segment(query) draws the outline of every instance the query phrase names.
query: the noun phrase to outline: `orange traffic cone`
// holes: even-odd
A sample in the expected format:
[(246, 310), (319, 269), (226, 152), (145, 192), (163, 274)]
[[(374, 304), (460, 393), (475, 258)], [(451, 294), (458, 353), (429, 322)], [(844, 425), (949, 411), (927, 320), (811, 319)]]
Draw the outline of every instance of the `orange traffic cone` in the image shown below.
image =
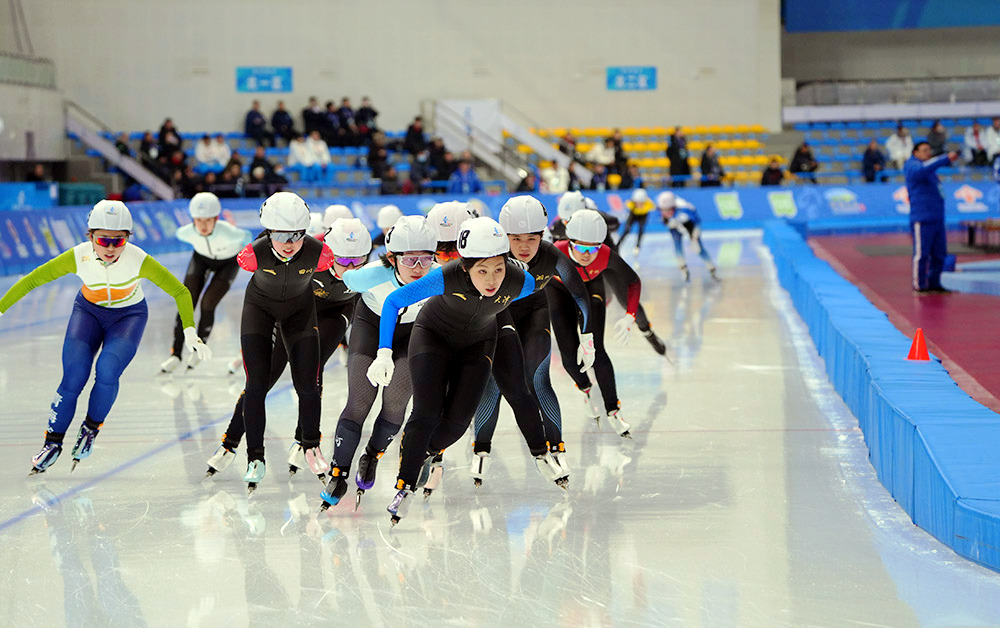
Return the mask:
[(924, 336), (922, 328), (917, 328), (907, 359), (908, 360), (928, 361), (929, 357), (925, 342)]

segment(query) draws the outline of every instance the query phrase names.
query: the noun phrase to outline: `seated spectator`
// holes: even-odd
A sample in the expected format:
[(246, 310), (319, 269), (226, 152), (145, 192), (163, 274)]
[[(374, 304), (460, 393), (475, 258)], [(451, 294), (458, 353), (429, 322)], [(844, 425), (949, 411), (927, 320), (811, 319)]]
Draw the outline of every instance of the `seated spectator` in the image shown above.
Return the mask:
[(325, 114), (324, 109), (320, 106), (317, 98), (313, 96), (309, 98), (308, 105), (302, 110), (303, 126), (304, 130), (302, 134), (307, 135), (314, 130), (322, 130), (324, 126)]
[(448, 181), (452, 175), (456, 172), (458, 165), (453, 154), (449, 151), (445, 151), (442, 156), (442, 163), (440, 168), (432, 171), (432, 180), (437, 181)]
[(155, 162), (159, 155), (159, 150), (157, 142), (154, 140), (153, 135), (150, 131), (144, 133), (139, 149), (140, 158), (149, 163)]
[(586, 156), (587, 161), (595, 165), (599, 164), (605, 167), (605, 171), (609, 167), (614, 164), (615, 154), (613, 139), (609, 137), (600, 142), (595, 142), (587, 153)]
[(338, 120), (341, 140), (344, 146), (357, 146), (359, 143), (360, 135), (356, 124), (354, 111), (350, 104), (349, 97), (343, 97), (340, 106), (337, 110)]
[(276, 109), (272, 115), (271, 120), (271, 124), (274, 136), (283, 138), (286, 144), (290, 142), (292, 137), (295, 132), (293, 120), (290, 114), (285, 108), (283, 101), (279, 100), (276, 105)]
[(450, 194), (475, 194), (480, 193), (484, 190), (482, 184), (472, 167), (471, 161), (463, 160), (458, 163), (458, 169), (450, 176), (446, 191)]
[(600, 164), (593, 165), (593, 175), (591, 179), (590, 188), (588, 189), (599, 191), (604, 191), (608, 189), (607, 173), (604, 165)]
[(412, 158), (411, 166), (408, 181), (403, 183), (404, 193), (415, 193), (419, 194), (424, 192), (430, 184), (431, 180), (431, 168), (429, 162), (429, 150), (425, 149)]
[(579, 155), (576, 148), (577, 141), (574, 135), (567, 130), (559, 139), (559, 150), (574, 159), (579, 159)]
[(32, 169), (28, 173), (25, 178), (25, 182), (37, 182), (35, 183), (46, 182), (49, 180), (45, 172), (44, 164), (40, 163), (36, 163)]
[(813, 155), (811, 148), (808, 143), (803, 142), (798, 148), (793, 156), (790, 165), (790, 172), (794, 173), (802, 179), (813, 183), (817, 182), (814, 173), (818, 170), (819, 166)]
[(913, 148), (913, 139), (906, 127), (901, 124), (899, 124), (895, 133), (891, 135), (886, 141), (885, 145), (888, 152), (888, 159), (893, 169), (898, 170), (902, 170), (905, 162), (911, 156)]
[(321, 170), (325, 171), (330, 163), (331, 159), (330, 150), (328, 146), (322, 139), (319, 131), (313, 131), (309, 136), (306, 142), (307, 147), (312, 153), (315, 159), (315, 163), (319, 166)]
[(987, 156), (990, 163), (993, 163), (996, 156), (1000, 154), (1000, 117), (994, 117), (992, 120), (992, 125), (986, 129), (986, 134)]
[(325, 102), (325, 109), (322, 120), (322, 125), (319, 130), (325, 142), (330, 146), (345, 146), (342, 137), (344, 133), (340, 126), (340, 118), (336, 104), (332, 101)]
[(521, 180), (516, 188), (515, 192), (520, 193), (527, 193), (536, 192), (538, 187), (535, 176), (533, 172), (528, 172)]
[(369, 148), (368, 163), (371, 173), (371, 177), (375, 179), (380, 179), (388, 165), (389, 158), (387, 149), (379, 145), (374, 145)]
[(552, 162), (545, 162), (540, 172), (542, 186), (547, 193), (554, 194), (560, 194), (566, 192), (569, 188), (570, 174), (567, 168), (560, 165), (558, 161)]
[[(304, 137), (300, 134), (296, 133), (289, 147), (288, 165), (289, 169), (294, 169), (300, 171), (300, 180), (304, 182), (313, 182), (319, 180), (320, 169), (313, 151), (307, 144)], [(319, 133), (315, 129), (312, 133)]]
[(132, 158), (132, 152), (129, 143), (128, 134), (123, 132), (116, 137), (115, 146), (119, 153)]
[(877, 140), (872, 138), (869, 143), (868, 147), (863, 155), (862, 162), (862, 170), (864, 177), (867, 182), (874, 182), (878, 176), (882, 182), (886, 181), (886, 177), (880, 173), (885, 169), (886, 158), (880, 149)]
[(376, 119), (380, 113), (374, 109), (368, 96), (363, 96), (361, 102), (361, 107), (355, 112), (354, 119), (361, 138), (364, 143), (370, 143), (372, 134), (378, 130)]
[(721, 186), (725, 173), (719, 161), (714, 144), (707, 144), (702, 156), (700, 167), (701, 173), (701, 187), (716, 187)]
[(246, 182), (239, 164), (233, 164), (226, 168), (223, 172), (215, 186), (216, 190), (216, 195), (221, 198), (238, 198), (243, 196), (243, 188)]
[(930, 146), (932, 152), (932, 156), (936, 156), (945, 153), (945, 149), (948, 139), (947, 133), (943, 125), (939, 120), (935, 120), (927, 136), (926, 140)]
[(198, 164), (208, 166), (213, 166), (218, 165), (220, 171), (223, 164), (215, 164), (214, 154), (211, 137), (205, 133), (195, 146), (195, 159)]
[(985, 133), (978, 122), (974, 122), (972, 126), (965, 131), (964, 140), (963, 158), (968, 165), (973, 166), (985, 166), (989, 164), (988, 151), (988, 142)]
[[(442, 171), (445, 166), (444, 154), (447, 152), (442, 138), (438, 137), (433, 137), (427, 149), (429, 154), (429, 162), (432, 174), (432, 178), (436, 178), (435, 173)], [(441, 177), (445, 179), (451, 174), (450, 171), (447, 176)]]
[(169, 157), (175, 152), (182, 150), (182, 142), (179, 134), (171, 118), (166, 118), (160, 129), (158, 139), (158, 144), (159, 154)]
[(427, 141), (423, 131), (422, 116), (416, 116), (407, 129), (404, 141), (404, 150), (412, 155), (415, 155), (427, 147)]
[(249, 179), (244, 187), (244, 196), (248, 198), (262, 198), (269, 196), (267, 188), (266, 172), (264, 167), (260, 166), (251, 169)]
[(619, 189), (631, 189), (644, 188), (645, 186), (638, 165), (631, 163), (622, 175), (621, 181), (619, 185)]
[(382, 173), (380, 187), (380, 195), (398, 195), (404, 193), (398, 179), (397, 171), (393, 165), (388, 164)]
[(782, 184), (785, 175), (782, 170), (778, 159), (773, 158), (764, 170), (762, 174), (760, 185), (763, 186), (777, 186)]
[(247, 113), (245, 117), (245, 122), (244, 133), (246, 137), (253, 139), (260, 145), (274, 145), (274, 135), (266, 129), (266, 120), (260, 109), (260, 100), (253, 100), (252, 107)]
[(266, 158), (266, 151), (264, 147), (258, 146), (255, 150), (254, 157), (249, 167), (252, 173), (256, 168), (263, 168), (265, 178), (276, 173), (276, 167)]
[(205, 169), (209, 169), (221, 172), (228, 164), (232, 156), (232, 152), (225, 140), (223, 135), (218, 134), (213, 141), (206, 133), (201, 139), (196, 146), (195, 151), (195, 160)]

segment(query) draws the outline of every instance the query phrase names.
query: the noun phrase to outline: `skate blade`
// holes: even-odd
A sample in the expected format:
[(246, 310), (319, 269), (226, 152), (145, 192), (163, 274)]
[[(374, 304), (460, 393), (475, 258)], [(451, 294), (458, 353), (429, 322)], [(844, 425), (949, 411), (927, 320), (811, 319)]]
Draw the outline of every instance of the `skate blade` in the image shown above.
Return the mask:
[(481, 487), (483, 483), (483, 480), (479, 478), (475, 478), (474, 481), (474, 485), (476, 489), (482, 488)]
[(390, 527), (394, 527), (400, 522), (401, 518), (395, 515), (392, 515), (390, 519)]
[(293, 476), (297, 473), (298, 469), (298, 468), (290, 464), (288, 470), (289, 474), (289, 478)]
[(365, 491), (364, 490), (359, 488), (356, 495), (356, 500), (354, 510), (357, 511), (360, 505), (363, 496)]
[(326, 475), (324, 474), (316, 474), (316, 476), (323, 485), (325, 486), (327, 483)]
[(248, 485), (248, 496), (252, 495), (253, 493), (256, 489), (258, 485), (256, 482), (249, 482)]
[(211, 467), (209, 467), (206, 472), (205, 479), (207, 479), (212, 478), (219, 471)]
[(72, 473), (80, 462), (80, 459), (74, 459), (70, 471)]
[(568, 476), (555, 480), (555, 484), (560, 488), (568, 491), (568, 486), (569, 480)]
[(629, 430), (627, 430), (621, 434), (619, 435), (623, 438), (633, 439), (632, 435), (631, 435)]
[(31, 476), (44, 473), (46, 471), (43, 469), (38, 469), (33, 467), (29, 472), (28, 476), (30, 477)]
[(433, 492), (433, 489), (424, 488), (423, 491), (423, 497), (425, 501), (429, 500)]

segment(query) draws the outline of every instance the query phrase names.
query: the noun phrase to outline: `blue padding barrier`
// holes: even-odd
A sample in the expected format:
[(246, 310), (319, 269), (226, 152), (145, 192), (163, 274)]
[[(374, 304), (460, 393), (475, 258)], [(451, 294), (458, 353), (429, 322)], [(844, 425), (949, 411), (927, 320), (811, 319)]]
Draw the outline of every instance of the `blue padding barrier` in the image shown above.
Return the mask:
[(827, 263), (816, 258), (797, 230), (784, 222), (770, 221), (764, 226), (764, 243), (771, 248), (779, 279), (808, 328), (833, 385), (859, 421), (877, 477), (916, 524), (963, 556), (1000, 572), (1000, 416), (972, 399), (956, 385), (939, 361), (913, 362), (905, 360), (911, 342), (852, 284), (837, 274)]

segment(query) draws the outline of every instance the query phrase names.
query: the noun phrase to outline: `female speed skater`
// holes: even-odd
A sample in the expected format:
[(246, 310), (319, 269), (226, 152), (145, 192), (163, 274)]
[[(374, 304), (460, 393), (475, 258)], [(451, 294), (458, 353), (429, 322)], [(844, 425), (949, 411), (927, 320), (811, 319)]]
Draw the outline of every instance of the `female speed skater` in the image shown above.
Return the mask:
[[(207, 342), (214, 324), (216, 307), (229, 290), (239, 271), (236, 256), (251, 240), (250, 232), (218, 219), (222, 208), (218, 198), (210, 192), (199, 192), (189, 201), (189, 211), (193, 222), (179, 228), (176, 233), (177, 239), (192, 245), (194, 250), (185, 274), (184, 285), (191, 292), (193, 303), (197, 305), (200, 297), (200, 317), (197, 329), (198, 337)], [(174, 340), (170, 356), (161, 365), (161, 372), (168, 373), (174, 371), (181, 363), (181, 353), (184, 342), (182, 322), (178, 316), (175, 327)], [(187, 368), (194, 368), (198, 363), (198, 353), (189, 353), (187, 360)]]
[(187, 288), (145, 251), (128, 241), (133, 228), (132, 215), (121, 201), (101, 200), (89, 213), (87, 240), (40, 266), (19, 280), (0, 300), (0, 315), (35, 288), (68, 274), (78, 275), (84, 284), (75, 299), (62, 350), (63, 375), (52, 404), (43, 447), (32, 459), (32, 474), (43, 472), (56, 462), (62, 451), (64, 436), (74, 417), (78, 398), (87, 382), (96, 355), (95, 381), (90, 394), (87, 413), (72, 450), (73, 468), (90, 454), (95, 440), (118, 394), (120, 377), (135, 355), (148, 318), (148, 310), (140, 280), (148, 279), (174, 298), (183, 326), (183, 337), (188, 349), (202, 360), (210, 359), (211, 351), (199, 338), (194, 326), (192, 301)]
[(460, 258), (457, 246), (457, 241), (460, 227), (465, 221), (475, 217), (469, 208), (467, 203), (459, 201), (449, 201), (436, 204), (427, 214), (427, 224), (437, 232), (438, 241), (435, 253), (435, 258), (438, 263), (443, 265), (450, 261)]
[(620, 250), (622, 243), (631, 231), (633, 225), (638, 225), (638, 230), (636, 244), (634, 250), (634, 255), (638, 256), (647, 221), (649, 215), (656, 207), (650, 198), (646, 190), (642, 188), (633, 190), (630, 200), (625, 203), (630, 215), (622, 228), (617, 244), (616, 249)]
[(701, 240), (701, 219), (693, 205), (669, 191), (665, 191), (658, 194), (656, 203), (661, 213), (664, 224), (668, 226), (674, 244), (676, 257), (685, 282), (690, 281), (690, 272), (687, 265), (682, 242), (685, 233), (689, 236), (690, 240), (708, 269), (711, 277), (716, 281), (720, 281), (716, 271), (716, 267)]

